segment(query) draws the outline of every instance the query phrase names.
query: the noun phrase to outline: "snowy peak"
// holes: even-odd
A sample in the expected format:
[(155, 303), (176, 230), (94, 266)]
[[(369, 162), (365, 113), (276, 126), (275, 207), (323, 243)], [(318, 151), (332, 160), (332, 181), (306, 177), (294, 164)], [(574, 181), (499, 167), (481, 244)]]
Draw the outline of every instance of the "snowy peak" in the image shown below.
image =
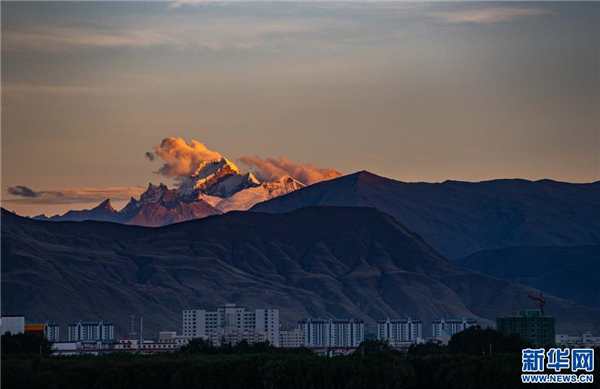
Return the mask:
[(179, 188), (180, 195), (187, 196), (198, 197), (199, 194), (203, 194), (223, 198), (229, 197), (235, 193), (248, 188), (255, 187), (260, 185), (259, 181), (251, 173), (243, 174), (237, 166), (225, 158), (221, 158), (203, 162), (191, 176), (186, 180), (182, 184)]
[(217, 174), (237, 174), (242, 175), (241, 170), (234, 164), (230, 161), (225, 158), (221, 158), (219, 159), (215, 159), (208, 161), (202, 162), (196, 170), (191, 176), (200, 180), (206, 180)]
[(236, 210), (241, 211), (246, 210), (258, 203), (266, 201), (275, 198), (305, 187), (305, 185), (291, 177), (287, 175), (274, 181), (268, 182), (264, 182), (259, 186), (249, 188), (239, 191), (231, 196), (220, 201), (215, 207), (222, 212), (227, 212)]
[(267, 194), (267, 200), (275, 197), (281, 196), (294, 191), (305, 187), (305, 185), (288, 175), (286, 175), (276, 180), (269, 182), (264, 182), (262, 185)]

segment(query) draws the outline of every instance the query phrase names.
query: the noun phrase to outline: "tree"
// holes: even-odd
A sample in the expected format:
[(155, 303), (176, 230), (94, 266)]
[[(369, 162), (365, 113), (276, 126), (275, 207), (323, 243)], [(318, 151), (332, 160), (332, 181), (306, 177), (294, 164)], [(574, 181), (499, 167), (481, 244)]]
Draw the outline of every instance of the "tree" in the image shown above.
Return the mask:
[(408, 351), (408, 355), (411, 357), (418, 357), (423, 356), (438, 355), (447, 354), (450, 352), (446, 346), (431, 342), (426, 343), (422, 343), (415, 345), (411, 345)]
[(369, 355), (384, 355), (395, 354), (398, 352), (391, 348), (387, 340), (379, 339), (368, 339), (360, 343), (357, 349), (354, 353), (354, 355), (366, 356)]
[(483, 355), (493, 353), (520, 353), (522, 349), (531, 347), (530, 343), (516, 334), (512, 334), (507, 336), (491, 328), (482, 329), (477, 325), (453, 335), (449, 342), (448, 347), (452, 353), (461, 353), (473, 355)]
[(180, 352), (184, 354), (216, 354), (217, 352), (216, 348), (211, 341), (203, 338), (194, 338), (188, 342), (188, 344), (180, 348)]
[(53, 342), (50, 341), (43, 337), (29, 334), (16, 334), (14, 335), (9, 332), (1, 336), (1, 346), (2, 354), (29, 353), (48, 355), (53, 354)]

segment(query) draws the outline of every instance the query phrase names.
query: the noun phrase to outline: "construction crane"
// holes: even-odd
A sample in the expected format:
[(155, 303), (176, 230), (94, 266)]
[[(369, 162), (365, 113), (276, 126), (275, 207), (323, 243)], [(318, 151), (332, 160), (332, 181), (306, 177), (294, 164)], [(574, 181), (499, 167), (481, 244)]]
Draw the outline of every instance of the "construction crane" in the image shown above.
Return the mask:
[(539, 297), (530, 295), (527, 297), (538, 302), (539, 306), (542, 316), (546, 315), (545, 314), (544, 308), (546, 303), (546, 300), (543, 299), (543, 293), (540, 289), (540, 293)]

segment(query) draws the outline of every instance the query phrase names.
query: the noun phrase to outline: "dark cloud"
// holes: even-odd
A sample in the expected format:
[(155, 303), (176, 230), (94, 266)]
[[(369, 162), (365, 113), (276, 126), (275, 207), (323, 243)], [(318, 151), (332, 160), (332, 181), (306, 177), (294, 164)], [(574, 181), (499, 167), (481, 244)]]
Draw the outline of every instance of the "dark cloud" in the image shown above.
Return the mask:
[(154, 161), (155, 157), (155, 154), (152, 152), (146, 152), (145, 155), (145, 157), (149, 159), (150, 161)]
[(40, 193), (34, 191), (26, 186), (16, 186), (12, 187), (7, 187), (7, 192), (12, 195), (23, 197), (31, 198), (35, 198), (40, 196)]
[(37, 191), (25, 186), (7, 187), (7, 193), (11, 195), (21, 197), (17, 199), (10, 199), (3, 198), (2, 202), (26, 204), (60, 204), (83, 203), (95, 203), (110, 198), (114, 200), (127, 200), (133, 197), (138, 196), (145, 190), (140, 187), (130, 188), (118, 187), (96, 188), (69, 188), (57, 190), (51, 190)]

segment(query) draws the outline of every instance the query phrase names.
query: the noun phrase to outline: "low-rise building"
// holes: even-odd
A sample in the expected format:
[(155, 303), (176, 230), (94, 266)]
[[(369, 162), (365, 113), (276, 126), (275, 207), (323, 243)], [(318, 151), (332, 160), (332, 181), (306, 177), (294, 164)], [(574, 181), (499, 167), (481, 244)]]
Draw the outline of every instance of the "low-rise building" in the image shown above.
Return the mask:
[(300, 329), (291, 329), (293, 330), (280, 331), (280, 338), (279, 343), (281, 348), (293, 348), (304, 347), (306, 344), (306, 340), (304, 332)]
[(157, 353), (173, 352), (177, 350), (181, 347), (174, 341), (169, 341), (158, 339), (143, 339), (143, 342), (138, 339), (120, 339), (119, 341), (109, 343), (109, 350), (112, 352), (138, 352), (146, 354)]
[(523, 309), (510, 316), (500, 317), (496, 319), (497, 325), (497, 329), (505, 335), (516, 334), (529, 341), (537, 348), (545, 347), (554, 345), (556, 340), (555, 335), (555, 321), (553, 316), (542, 315), (540, 309)]
[(265, 332), (247, 331), (231, 331), (227, 333), (220, 330), (217, 331), (213, 332), (207, 337), (212, 343), (212, 344), (219, 347), (225, 344), (228, 344), (233, 346), (243, 341), (245, 341), (250, 344), (265, 342), (268, 340), (267, 334)]
[(190, 337), (179, 335), (174, 331), (163, 331), (159, 332), (159, 341), (166, 342), (172, 342), (176, 344), (179, 348), (188, 344), (191, 339)]
[(21, 333), (25, 333), (25, 315), (3, 315), (0, 320), (1, 334), (3, 335), (9, 332), (14, 335)]
[(555, 334), (555, 340), (557, 347), (566, 348), (585, 348), (600, 347), (600, 336), (593, 336), (591, 332), (588, 331), (581, 335)]
[(41, 323), (35, 324), (31, 324), (27, 323), (25, 326), (25, 334), (30, 335), (37, 336), (41, 338), (45, 337), (45, 324)]
[(42, 336), (51, 341), (56, 342), (60, 341), (60, 328), (59, 324), (54, 322), (47, 321), (45, 322), (28, 322), (25, 326), (25, 333), (39, 335), (37, 336)]

